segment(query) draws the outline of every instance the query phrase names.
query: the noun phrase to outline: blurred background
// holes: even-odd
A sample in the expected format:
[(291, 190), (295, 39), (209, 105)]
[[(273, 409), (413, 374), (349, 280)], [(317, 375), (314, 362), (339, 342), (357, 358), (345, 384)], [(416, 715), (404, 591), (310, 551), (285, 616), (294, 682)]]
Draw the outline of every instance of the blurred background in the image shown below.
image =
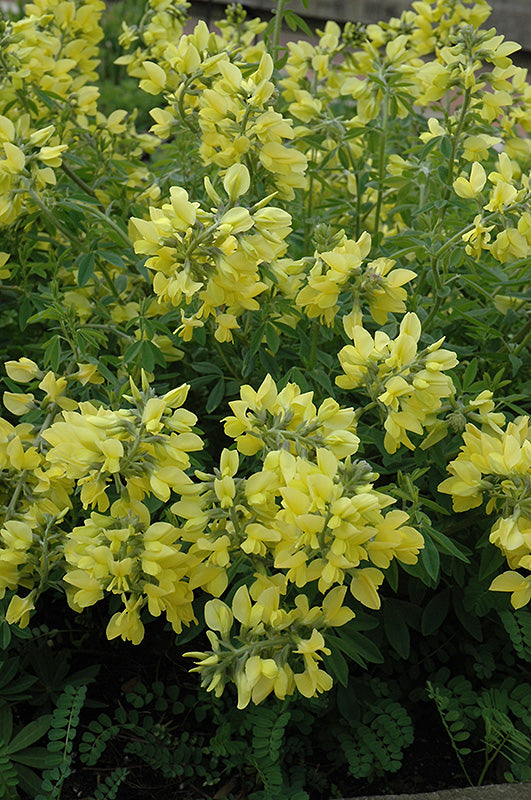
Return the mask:
[[(322, 26), (323, 22), (329, 19), (342, 23), (348, 21), (368, 23), (387, 20), (392, 17), (397, 16), (410, 7), (412, 0), (309, 0), (306, 10), (301, 0), (294, 0), (289, 6), (296, 13), (305, 18), (312, 29)], [(531, 67), (531, 0), (488, 0), (493, 12), (485, 26), (494, 27), (508, 39), (516, 41), (522, 46), (522, 51), (511, 56), (519, 66)], [(195, 0), (191, 5), (192, 14), (197, 17), (213, 21), (221, 16), (228, 0)], [(245, 0), (242, 4), (248, 11), (265, 19), (267, 15), (275, 6), (274, 0)], [(303, 38), (298, 31), (297, 38)]]

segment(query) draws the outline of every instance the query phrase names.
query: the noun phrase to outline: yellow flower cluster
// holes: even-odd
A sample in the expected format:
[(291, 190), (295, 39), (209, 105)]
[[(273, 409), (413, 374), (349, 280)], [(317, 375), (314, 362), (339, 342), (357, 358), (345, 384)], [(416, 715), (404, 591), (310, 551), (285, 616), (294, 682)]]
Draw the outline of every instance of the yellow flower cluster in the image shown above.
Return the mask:
[(157, 62), (163, 58), (164, 51), (170, 41), (176, 41), (182, 34), (190, 4), (186, 2), (174, 2), (170, 0), (149, 0), (137, 25), (129, 25), (122, 21), (122, 33), (119, 39), (119, 44), (126, 50), (130, 50), (135, 45), (134, 51), (119, 57), (115, 63), (127, 66), (128, 73), (133, 76), (143, 78), (144, 74), (142, 64), (147, 60), (152, 60)]
[(531, 431), (528, 417), (521, 417), (503, 427), (491, 425), (480, 429), (471, 424), (467, 425), (463, 437), (464, 443), (457, 458), (449, 464), (448, 469), (452, 476), (439, 484), (439, 491), (451, 494), (454, 510), (459, 512), (481, 506), (484, 496), (488, 497), (487, 513), (497, 512), (499, 516), (491, 529), (490, 541), (498, 547), (506, 558), (511, 571), (505, 572), (494, 579), (490, 586), (491, 590), (511, 592), (511, 604), (517, 609), (525, 605), (531, 600)]
[(79, 411), (62, 411), (63, 420), (55, 422), (40, 435), (51, 446), (45, 458), (53, 468), (55, 475), (75, 481), (77, 486), (81, 487), (80, 498), (84, 508), (97, 504), (99, 511), (105, 511), (109, 506), (109, 492), (117, 492), (131, 500), (141, 501), (146, 495), (152, 493), (161, 500), (168, 501), (172, 490), (185, 492), (190, 480), (184, 471), (190, 466), (188, 453), (202, 449), (203, 443), (199, 436), (191, 431), (197, 420), (196, 415), (181, 407), (186, 398), (189, 386), (185, 384), (157, 398), (149, 388), (140, 393), (131, 380), (133, 394), (124, 398), (135, 404), (135, 408), (114, 410), (85, 401), (79, 404)]
[(226, 40), (211, 33), (205, 23), (201, 21), (196, 26), (193, 33), (180, 38), (178, 46), (170, 41), (160, 62), (147, 60), (143, 62), (144, 78), (139, 85), (146, 92), (156, 95), (163, 91), (167, 106), (150, 111), (156, 123), (151, 129), (155, 134), (164, 138), (170, 135), (173, 125), (179, 119), (195, 131), (198, 124), (201, 137), (200, 154), (204, 162), (225, 168), (244, 162), (256, 169), (260, 164), (265, 178), (269, 174), (273, 179), (273, 186), (282, 198), (294, 199), (294, 188), (305, 186), (306, 155), (288, 144), (295, 136), (291, 120), (282, 116), (273, 106), (274, 83), (270, 80), (273, 72), (273, 60), (267, 52), (254, 53), (260, 59), (256, 69), (250, 73), (237, 48), (232, 53)]
[[(96, 145), (93, 166), (95, 178), (116, 169), (116, 161), (126, 174), (125, 186), (135, 194), (156, 199), (159, 191), (148, 168), (130, 163), (131, 155), (138, 159), (146, 152), (151, 152), (160, 140), (150, 134), (137, 134), (132, 118), (124, 109), (117, 109), (107, 116), (98, 111), (99, 88), (91, 82), (96, 80), (99, 61), (98, 45), (104, 35), (99, 21), (106, 4), (101, 0), (40, 0), (25, 5), (25, 16), (18, 20), (5, 20), (1, 40), (3, 68), (0, 84), (2, 99), (0, 103), (0, 225), (10, 225), (27, 209), (40, 205), (42, 198), (57, 183), (56, 170), (62, 166), (64, 153), (79, 146), (79, 127), (89, 131)], [(96, 188), (95, 194), (105, 206), (111, 202), (113, 194)]]
[(198, 558), (183, 551), (178, 528), (166, 522), (151, 523), (148, 509), (141, 502), (117, 500), (111, 507), (109, 516), (93, 512), (82, 526), (73, 528), (66, 536), (64, 547), (64, 557), (67, 566), (63, 579), (67, 585), (66, 594), (70, 607), (79, 612), (103, 598), (105, 593), (120, 595), (124, 609), (116, 612), (109, 621), (106, 632), (109, 639), (120, 637), (138, 644), (144, 636), (144, 627), (140, 618), (141, 609), (146, 605), (151, 616), (157, 617), (164, 613), (176, 633), (180, 633), (183, 626), (196, 621), (193, 609), (194, 588), (203, 587), (216, 595), (226, 587), (226, 575), (216, 566), (202, 567)]
[(24, 190), (31, 186), (38, 190), (57, 183), (54, 168), (61, 166), (62, 154), (67, 148), (67, 144), (57, 144), (58, 137), (54, 135), (54, 125), (49, 125), (30, 133), (30, 118), (28, 114), (19, 115), (15, 125), (8, 117), (0, 115), (0, 143), (3, 150), (3, 158), (0, 158), (0, 225), (8, 225), (15, 221), (21, 213), (28, 198)]
[(313, 457), (318, 447), (326, 447), (338, 458), (344, 458), (357, 452), (359, 440), (355, 433), (355, 411), (351, 408), (342, 409), (334, 399), (326, 398), (317, 410), (312, 400), (313, 392), (302, 393), (298, 384), (289, 383), (279, 392), (272, 378), (268, 374), (256, 392), (247, 384), (240, 389), (240, 399), (229, 403), (234, 416), (225, 418), (225, 434), (236, 440), (238, 450), (244, 455), (253, 455), (265, 448), (266, 452), (283, 449), (304, 457)]
[(455, 389), (452, 380), (444, 371), (455, 367), (458, 362), (454, 352), (441, 348), (443, 338), (419, 352), (417, 346), (421, 333), (421, 324), (415, 313), (407, 313), (401, 322), (399, 335), (393, 340), (381, 330), (376, 332), (374, 337), (363, 327), (355, 325), (352, 332), (353, 344), (343, 347), (338, 355), (344, 374), (336, 377), (336, 384), (344, 389), (353, 389), (361, 387), (378, 406), (385, 415), (384, 427), (386, 432), (384, 446), (388, 452), (393, 453), (403, 444), (410, 449), (415, 449), (408, 435), (408, 431), (420, 434), (437, 424), (437, 414), (441, 407), (441, 400), (455, 394)]
[[(260, 307), (255, 297), (266, 289), (258, 268), (262, 262), (273, 262), (285, 253), (287, 246), (285, 239), (291, 228), (291, 217), (286, 211), (269, 205), (270, 196), (249, 207), (237, 204), (240, 197), (248, 192), (250, 184), (249, 170), (242, 164), (234, 164), (225, 174), (223, 186), (227, 199), (223, 200), (207, 180), (206, 187), (217, 209), (205, 212), (197, 202), (191, 202), (184, 187), (171, 187), (170, 202), (150, 209), (151, 221), (132, 218), (130, 226), (136, 252), (149, 256), (145, 265), (154, 272), (153, 288), (159, 299), (181, 307), (182, 324), (178, 331), (186, 342), (192, 338), (194, 327), (201, 327), (209, 317), (213, 316), (217, 341), (232, 341), (232, 330), (239, 327), (237, 319), (245, 309), (255, 310)], [(193, 313), (189, 316), (184, 315), (189, 305)]]
[(97, 45), (103, 34), (98, 21), (105, 4), (99, 0), (86, 0), (77, 4), (50, 0), (40, 0), (26, 5), (26, 16), (19, 20), (5, 22), (1, 39), (3, 68), (0, 86), (2, 100), (0, 104), (0, 225), (9, 225), (17, 219), (26, 207), (35, 203), (27, 191), (39, 192), (56, 183), (55, 169), (61, 166), (63, 153), (68, 147), (65, 130), (74, 124), (66, 118), (58, 123), (39, 93), (50, 93), (66, 107), (79, 125), (86, 120), (86, 113), (95, 113), (95, 103), (100, 91), (88, 83), (96, 78)]
[[(496, 260), (502, 263), (528, 257), (531, 252), (531, 214), (529, 210), (522, 210), (528, 207), (531, 196), (529, 176), (522, 174), (517, 162), (510, 159), (506, 152), (501, 152), (497, 160), (497, 169), (489, 173), (488, 180), (492, 187), (489, 192), (489, 202), (483, 205), (483, 209), (490, 213), (490, 218), (494, 217), (496, 212), (503, 217), (503, 226), (492, 243), (490, 232), (495, 225), (484, 227), (482, 216), (478, 215), (475, 219), (473, 228), (462, 235), (462, 239), (466, 242), (466, 252), (479, 258), (483, 250), (489, 250)], [(475, 199), (483, 203), (481, 195), (487, 181), (487, 175), (480, 162), (474, 160), (468, 178), (462, 175), (454, 181), (453, 188), (457, 195), (466, 199)]]
[[(234, 559), (248, 561), (256, 579), (248, 590), (256, 603), (252, 606), (245, 586), (236, 592), (232, 612), (222, 601), (212, 601), (205, 610), (208, 627), (222, 633), (222, 641), (209, 631), (213, 652), (195, 654), (205, 687), (220, 693), (227, 679), (237, 683), (240, 707), (260, 700), (272, 691), (281, 698), (297, 689), (308, 697), (331, 686), (331, 677), (318, 669), (316, 651), (327, 651), (319, 627), (345, 623), (353, 613), (342, 605), (348, 583), (353, 597), (368, 608), (380, 608), (378, 589), (393, 558), (413, 565), (423, 544), (423, 537), (408, 524), (408, 513), (398, 510), (382, 511), (396, 501), (373, 487), (378, 476), (365, 461), (351, 459), (358, 446), (352, 409), (341, 409), (330, 397), (316, 410), (310, 393), (301, 394), (299, 387), (289, 384), (279, 392), (269, 375), (256, 392), (246, 385), (241, 391), (241, 400), (230, 403), (235, 416), (225, 419), (225, 432), (236, 440), (239, 452), (247, 456), (259, 455), (263, 467), (246, 478), (237, 477), (240, 461), (237, 451), (224, 450), (215, 474), (195, 473), (202, 482), (171, 507), (175, 514), (185, 519), (182, 536), (191, 543), (190, 553), (198, 556), (202, 562), (228, 569)], [(324, 597), (323, 609), (309, 608), (306, 595), (295, 596), (293, 610), (286, 611), (293, 583), (298, 588), (313, 584)], [(233, 615), (242, 625), (239, 648), (229, 641)], [(289, 662), (297, 664), (302, 653), (305, 671), (294, 674)], [(304, 637), (299, 629), (302, 624), (308, 628)], [(287, 595), (279, 608), (280, 595)]]
[(343, 317), (343, 325), (350, 336), (354, 326), (362, 324), (362, 308), (367, 305), (372, 318), (380, 325), (386, 324), (388, 312), (401, 313), (405, 311), (406, 290), (401, 287), (415, 277), (417, 273), (407, 269), (393, 269), (396, 262), (388, 258), (379, 258), (362, 265), (371, 248), (371, 237), (365, 231), (356, 242), (348, 238), (341, 230), (338, 236), (339, 242), (332, 250), (314, 254), (313, 259), (304, 259), (311, 264), (306, 280), (295, 299), (296, 305), (302, 309), (309, 318), (318, 318), (323, 323), (331, 327), (339, 310), (338, 302), (341, 292), (352, 309), (349, 315)]
[(67, 509), (55, 516), (46, 511), (43, 503), (41, 512), (38, 508), (32, 521), (11, 519), (5, 521), (0, 529), (0, 597), (4, 596), (6, 590), (16, 590), (22, 587), (30, 590), (23, 598), (17, 594), (12, 596), (6, 612), (6, 621), (10, 624), (17, 624), (21, 627), (26, 627), (38, 596), (47, 586), (56, 567), (62, 559), (64, 533), (58, 526)]
[[(226, 575), (214, 565), (202, 567), (199, 558), (181, 552), (180, 531), (167, 522), (150, 523), (148, 509), (140, 502), (149, 494), (167, 502), (172, 491), (184, 493), (193, 486), (186, 472), (190, 465), (188, 453), (202, 449), (203, 441), (191, 430), (198, 418), (182, 407), (190, 387), (183, 385), (157, 398), (144, 375), (142, 392), (131, 382), (132, 395), (124, 396), (134, 408), (113, 410), (87, 401), (78, 403), (65, 394), (69, 382), (65, 377), (57, 378), (52, 371), (44, 374), (32, 360), (25, 358), (5, 364), (10, 380), (21, 383), (37, 382), (44, 397), (39, 401), (33, 393), (4, 392), (4, 404), (12, 414), (41, 413), (42, 425), (23, 422), (16, 426), (0, 418), (0, 469), (2, 473), (2, 527), (0, 531), (0, 594), (21, 587), (31, 590), (24, 598), (14, 595), (8, 608), (8, 620), (26, 626), (37, 597), (50, 585), (65, 580), (70, 605), (77, 611), (98, 601), (105, 592), (121, 594), (125, 608), (111, 619), (108, 629), (109, 638), (120, 635), (138, 643), (144, 634), (139, 614), (146, 602), (153, 617), (164, 612), (176, 631), (195, 618), (192, 611), (193, 589), (199, 587), (217, 594), (226, 587)], [(83, 508), (96, 505), (101, 512), (107, 510), (113, 497), (109, 515), (94, 512), (84, 524), (67, 533), (60, 524), (73, 506), (77, 487)], [(83, 385), (100, 382), (92, 364), (82, 364), (69, 378)]]
[[(451, 432), (464, 431), (464, 445), (439, 489), (452, 495), (456, 512), (479, 507), (487, 494), (487, 512), (498, 514), (489, 539), (502, 550), (511, 569), (493, 581), (491, 589), (511, 592), (515, 608), (531, 599), (531, 435), (526, 417), (505, 425), (489, 390), (479, 391), (469, 370), (459, 397), (448, 372), (459, 363), (442, 338), (422, 347), (420, 318), (408, 312), (407, 284), (419, 276), (411, 308), (431, 303), (423, 336), (431, 342), (429, 322), (452, 323), (447, 287), (463, 287), (475, 268), (469, 256), (507, 264), (531, 254), (530, 143), (519, 134), (531, 130), (531, 92), (524, 72), (510, 62), (517, 45), (481, 27), (490, 12), (485, 0), (418, 0), (398, 18), (381, 25), (327, 24), (316, 42), (290, 42), (283, 62), (276, 38), (255, 41), (266, 25), (232, 6), (214, 34), (203, 21), (183, 35), (189, 2), (149, 0), (138, 25), (123, 25), (121, 63), (155, 101), (151, 133), (136, 133), (133, 112), (100, 113), (96, 81), (102, 0), (36, 0), (20, 21), (7, 21), (1, 29), (0, 226), (13, 226), (0, 257), (0, 279), (23, 275), (21, 320), (35, 300), (34, 321), (51, 325), (58, 347), (47, 346), (48, 372), (26, 357), (7, 362), (6, 419), (0, 419), (0, 597), (11, 594), (6, 621), (26, 626), (39, 597), (48, 587), (62, 588), (75, 612), (110, 598), (118, 609), (107, 624), (107, 637), (141, 642), (146, 616), (165, 617), (176, 633), (196, 621), (197, 590), (215, 597), (204, 606), (210, 650), (191, 653), (205, 688), (220, 695), (228, 681), (236, 684), (240, 709), (271, 694), (282, 700), (297, 691), (309, 698), (331, 687), (326, 630), (349, 623), (356, 603), (379, 610), (385, 571), (393, 564), (414, 565), (425, 542), (406, 511), (397, 509), (370, 462), (373, 439), (362, 452), (360, 416), (375, 409), (385, 432), (384, 448), (392, 455), (401, 447), (429, 447)], [(214, 333), (216, 350), (234, 379), (219, 384), (233, 399), (222, 423), (230, 448), (211, 440), (215, 461), (192, 474), (193, 453), (204, 449), (196, 415), (184, 407), (190, 386), (156, 388), (154, 349), (190, 368), (206, 342), (206, 333)], [(271, 357), (297, 354), (298, 342), (312, 381), (325, 387), (337, 353), (341, 370), (335, 385), (368, 400), (364, 407), (343, 407), (326, 391), (318, 400), (296, 382), (271, 378)], [(495, 295), (496, 309), (526, 312), (524, 289), (518, 297)], [(182, 144), (203, 165), (176, 163), (176, 171), (163, 172)], [(511, 352), (515, 373), (527, 341), (527, 327)], [(241, 585), (226, 603), (220, 599), (235, 576)], [(499, 284), (523, 286), (522, 269)], [(216, 359), (198, 391), (220, 371)], [(160, 146), (162, 158), (139, 163)], [(338, 345), (339, 319), (348, 339)], [(128, 376), (141, 372), (141, 390)], [(35, 262), (38, 282), (29, 280)]]
[[(330, 650), (326, 647), (322, 629), (344, 625), (355, 615), (342, 605), (346, 587), (335, 587), (326, 594), (321, 606), (310, 606), (305, 594), (296, 595), (291, 609), (280, 608), (281, 590), (276, 584), (266, 588), (256, 585), (249, 591), (245, 585), (236, 590), (231, 607), (219, 600), (208, 601), (205, 608), (205, 618), (209, 629), (207, 634), (213, 650), (209, 652), (192, 651), (184, 655), (197, 659), (197, 664), (191, 671), (201, 672), (202, 686), (220, 696), (227, 682), (235, 682), (238, 693), (238, 708), (245, 708), (251, 700), (257, 705), (272, 692), (281, 700), (296, 690), (308, 698), (332, 688), (332, 677), (319, 667), (323, 654), (330, 655)], [(231, 636), (234, 620), (240, 623), (238, 639), (245, 643), (238, 646), (232, 643)], [(303, 666), (302, 671), (294, 671), (289, 661), (296, 667)]]

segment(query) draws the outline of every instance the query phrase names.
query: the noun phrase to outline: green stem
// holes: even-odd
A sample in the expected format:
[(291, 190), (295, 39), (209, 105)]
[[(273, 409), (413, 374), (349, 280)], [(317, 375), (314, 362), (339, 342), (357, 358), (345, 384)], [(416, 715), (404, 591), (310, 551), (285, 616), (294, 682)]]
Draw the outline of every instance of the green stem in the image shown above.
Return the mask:
[(518, 345), (514, 352), (516, 356), (524, 347), (527, 343), (531, 336), (531, 317), (526, 323), (520, 332), (518, 339), (520, 340)]
[(312, 370), (315, 365), (316, 357), (317, 350), (318, 338), (320, 327), (318, 323), (314, 323), (310, 354), (309, 361), (309, 370)]
[(28, 193), (32, 200), (41, 210), (48, 221), (67, 239), (76, 245), (81, 249), (81, 241), (65, 227), (59, 221), (43, 202), (34, 190), (30, 187), (28, 187)]
[(384, 95), (382, 103), (382, 112), (381, 129), (379, 153), (378, 170), (378, 190), (375, 214), (374, 231), (374, 237), (377, 238), (379, 229), (381, 209), (383, 194), (385, 171), (385, 157), (387, 137), (387, 129), (389, 116), (388, 97)]
[(476, 784), (478, 787), (482, 785), (483, 781), (490, 766), (494, 760), (500, 752), (508, 737), (507, 735), (499, 746), (493, 750), (490, 757), (486, 754), (483, 768)]
[(272, 43), (273, 57), (276, 61), (278, 52), (282, 22), (286, 5), (289, 0), (277, 0), (277, 7), (275, 11), (275, 16), (273, 32)]
[(96, 197), (95, 191), (82, 179), (63, 161), (61, 168), (66, 175), (72, 180), (87, 194), (93, 197)]
[(28, 472), (26, 469), (21, 472), (18, 482), (12, 495), (3, 520), (3, 524), (10, 520), (23, 487), (25, 483)]
[(228, 360), (219, 342), (213, 337), (212, 341), (225, 366), (232, 376), (240, 383), (241, 377), (234, 369)]
[(447, 185), (443, 197), (443, 203), (439, 211), (439, 216), (441, 220), (444, 216), (448, 205), (448, 199), (449, 199), (453, 184), (453, 178), (455, 170), (455, 159), (457, 150), (466, 120), (466, 116), (469, 108), (471, 96), (471, 88), (466, 88), (464, 96), (459, 119), (455, 135), (452, 140), (452, 146), (449, 160), (448, 177)]
[(363, 414), (369, 410), (377, 406), (377, 402), (375, 401), (371, 401), (364, 406), (357, 409), (355, 413), (355, 419), (356, 423), (357, 423)]
[(76, 200), (76, 205), (87, 210), (95, 217), (106, 223), (110, 227), (119, 235), (128, 248), (133, 248), (133, 243), (127, 234), (105, 213), (104, 213), (89, 203), (86, 203), (82, 201)]

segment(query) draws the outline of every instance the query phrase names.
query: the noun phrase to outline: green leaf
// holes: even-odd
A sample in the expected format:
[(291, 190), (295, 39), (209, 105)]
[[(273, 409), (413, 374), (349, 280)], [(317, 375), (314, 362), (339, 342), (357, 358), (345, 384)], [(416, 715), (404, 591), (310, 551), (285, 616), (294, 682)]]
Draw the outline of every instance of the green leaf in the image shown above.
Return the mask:
[(345, 687), (347, 687), (349, 671), (347, 662), (339, 650), (339, 649), (332, 650), (330, 655), (325, 655), (323, 658), (325, 668), (332, 676), (335, 679)]
[(393, 559), (390, 564), (390, 565), (385, 571), (385, 576), (393, 592), (395, 592), (398, 590), (399, 576), (398, 567), (396, 559)]
[(59, 335), (54, 335), (47, 343), (44, 351), (43, 360), (45, 365), (50, 365), (53, 371), (57, 371), (58, 369), (61, 357), (61, 344)]
[(362, 634), (355, 631), (349, 632), (342, 631), (338, 636), (332, 636), (327, 633), (327, 638), (346, 655), (357, 663), (365, 667), (365, 661), (376, 663), (383, 663), (384, 659), (382, 653), (372, 640)]
[(278, 333), (276, 329), (273, 324), (268, 324), (265, 331), (265, 335), (266, 341), (273, 354), (277, 353), (280, 343), (280, 338)]
[(165, 366), (165, 360), (163, 355), (157, 346), (152, 341), (146, 340), (142, 340), (140, 350), (140, 364), (147, 372), (154, 372), (155, 365)]
[(18, 734), (16, 734), (10, 742), (6, 751), (7, 753), (12, 754), (23, 749), (28, 747), (38, 740), (48, 731), (52, 715), (44, 715), (26, 725)]
[(11, 627), (5, 622), (0, 623), (0, 649), (6, 651), (11, 641)]
[(313, 33), (304, 19), (290, 9), (287, 9), (284, 14), (284, 18), (288, 26), (292, 31), (301, 30), (309, 36), (312, 37)]
[(37, 797), (38, 793), (40, 792), (42, 783), (41, 780), (33, 770), (26, 766), (17, 763), (16, 769), (20, 786), (29, 797)]
[(437, 582), (439, 576), (440, 562), (439, 551), (431, 538), (426, 538), (425, 536), (424, 546), (419, 555), (419, 563), (421, 564), (432, 581)]
[(403, 615), (398, 606), (390, 599), (385, 602), (383, 608), (384, 628), (388, 641), (396, 652), (404, 659), (408, 658), (410, 650), (410, 635), (408, 626), (405, 621)]
[(452, 142), (449, 136), (442, 136), (440, 142), (440, 150), (444, 157), (448, 159), (452, 156)]
[(31, 301), (28, 297), (24, 297), (21, 304), (19, 308), (18, 317), (19, 327), (21, 331), (25, 329), (27, 325), (32, 312), (32, 305)]
[(252, 337), (250, 342), (249, 349), (251, 355), (255, 354), (259, 349), (262, 343), (264, 336), (265, 326), (265, 322), (257, 328)]
[(505, 558), (498, 548), (490, 545), (485, 547), (482, 553), (478, 574), (478, 579), (482, 581), (490, 577), (495, 571), (496, 573), (505, 561)]
[(104, 249), (102, 250), (98, 250), (97, 255), (104, 260), (116, 266), (121, 267), (125, 267), (125, 263), (122, 258), (118, 254), (108, 250)]
[(223, 399), (225, 394), (225, 383), (223, 379), (220, 379), (214, 386), (209, 395), (207, 399), (205, 409), (207, 413), (211, 413), (213, 411), (219, 406)]
[(435, 529), (431, 526), (424, 526), (423, 531), (426, 531), (431, 539), (436, 543), (440, 552), (455, 556), (457, 558), (465, 563), (469, 563), (469, 558), (464, 553), (451, 539), (441, 532)]
[(51, 767), (58, 766), (62, 761), (62, 755), (59, 753), (55, 754), (51, 753), (44, 747), (34, 747), (23, 750), (12, 755), (12, 760), (25, 765), (42, 769), (50, 769)]
[(142, 343), (141, 341), (135, 341), (128, 347), (124, 354), (123, 359), (125, 363), (130, 363), (134, 362), (140, 351)]
[(424, 609), (421, 620), (421, 633), (424, 635), (429, 635), (438, 629), (446, 617), (448, 612), (450, 595), (450, 590), (446, 589), (432, 597)]
[(77, 279), (79, 288), (85, 286), (89, 280), (94, 276), (95, 258), (93, 253), (81, 254), (76, 260), (76, 263), (78, 267), (78, 272)]
[(467, 611), (464, 606), (463, 600), (462, 591), (459, 587), (455, 587), (452, 593), (452, 601), (455, 613), (458, 619), (461, 623), (465, 631), (473, 637), (479, 642), (483, 642), (483, 632), (481, 622), (478, 616)]
[(334, 389), (332, 385), (329, 377), (323, 369), (315, 367), (312, 371), (311, 375), (320, 386), (322, 386), (332, 397), (334, 393)]
[(13, 725), (12, 713), (10, 708), (7, 704), (0, 706), (0, 743), (6, 744), (10, 741), (12, 733)]
[(193, 362), (191, 366), (193, 370), (201, 374), (216, 375), (223, 375), (222, 371), (218, 365), (212, 362), (208, 361), (203, 361), (201, 362)]

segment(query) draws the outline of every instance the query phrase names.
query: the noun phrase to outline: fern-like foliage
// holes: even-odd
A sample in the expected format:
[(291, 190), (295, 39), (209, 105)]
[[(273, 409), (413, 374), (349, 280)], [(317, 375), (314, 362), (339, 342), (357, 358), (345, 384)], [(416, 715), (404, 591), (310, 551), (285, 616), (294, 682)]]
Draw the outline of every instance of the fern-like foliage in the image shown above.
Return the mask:
[(11, 798), (15, 796), (16, 791), (16, 787), (18, 783), (18, 777), (17, 770), (7, 754), (0, 754), (0, 798)]
[(371, 778), (384, 772), (394, 772), (400, 769), (404, 749), (413, 742), (413, 727), (407, 711), (399, 703), (383, 699), (374, 703), (363, 714), (360, 720), (353, 723), (349, 730), (344, 729), (338, 736), (340, 745), (346, 758), (351, 773), (356, 779)]
[(125, 780), (128, 774), (128, 770), (124, 768), (117, 768), (108, 776), (105, 779), (98, 787), (90, 800), (115, 800), (119, 789), (121, 785)]
[(464, 742), (468, 742), (475, 725), (474, 720), (479, 717), (480, 711), (477, 704), (477, 697), (470, 682), (463, 676), (456, 676), (446, 685), (427, 682), (427, 694), (435, 703), (444, 727), (450, 739), (453, 748), (462, 770), (469, 784), (473, 786), (473, 782), (469, 774), (463, 758), (471, 753), (471, 748)]
[(275, 798), (282, 796), (283, 784), (283, 779), (280, 756), (286, 728), (290, 718), (290, 714), (287, 710), (279, 715), (276, 709), (258, 706), (247, 712), (247, 717), (252, 726), (252, 746), (251, 759), (256, 768), (263, 783), (265, 792), (268, 797)]
[(41, 792), (34, 800), (59, 800), (64, 781), (71, 773), (73, 743), (75, 738), (79, 721), (79, 716), (86, 697), (87, 687), (67, 685), (58, 699), (57, 704), (52, 716), (51, 725), (48, 736), (49, 740), (47, 751), (55, 757), (60, 753), (61, 757), (60, 764), (44, 771), (41, 787)]
[[(428, 683), (428, 694), (435, 702), (443, 723), (467, 780), (471, 785), (482, 784), (492, 763), (498, 758), (503, 758), (510, 768), (505, 774), (507, 780), (530, 780), (531, 773), (531, 688), (529, 684), (516, 683), (515, 679), (509, 677), (499, 686), (474, 690), (470, 682), (462, 676), (457, 676), (445, 685)], [(475, 739), (482, 741), (484, 761), (480, 774), (474, 781), (469, 773), (465, 760), (472, 750), (468, 745)]]
[(498, 612), (501, 620), (511, 640), (514, 649), (518, 657), (527, 662), (531, 662), (531, 612), (524, 609), (513, 611), (505, 609)]
[(89, 723), (88, 730), (83, 733), (82, 740), (78, 747), (80, 760), (88, 766), (94, 766), (105, 751), (108, 742), (118, 734), (120, 730), (120, 726), (113, 723), (110, 717), (102, 712), (97, 719)]

